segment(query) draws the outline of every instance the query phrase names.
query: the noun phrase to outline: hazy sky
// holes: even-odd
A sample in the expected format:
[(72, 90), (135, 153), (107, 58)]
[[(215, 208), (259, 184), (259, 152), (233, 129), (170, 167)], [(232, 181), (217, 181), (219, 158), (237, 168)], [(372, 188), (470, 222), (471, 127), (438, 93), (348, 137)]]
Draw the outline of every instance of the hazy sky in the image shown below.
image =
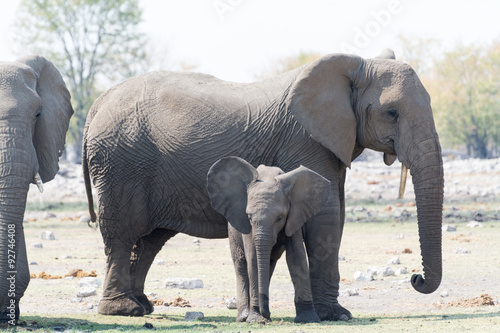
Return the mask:
[[(314, 51), (322, 53), (345, 52), (353, 53), (366, 57), (376, 56), (383, 49), (388, 47), (394, 49), (397, 56), (400, 46), (396, 36), (401, 35), (411, 37), (436, 38), (441, 40), (444, 47), (450, 47), (458, 42), (484, 44), (500, 38), (500, 0), (421, 1), (399, 0), (329, 0), (303, 1), (280, 0), (163, 0), (139, 0), (144, 12), (143, 31), (150, 35), (153, 42), (157, 62), (163, 66), (173, 67), (181, 62), (197, 66), (195, 70), (212, 74), (220, 78), (235, 81), (252, 81), (258, 73), (264, 71), (275, 60), (302, 51)], [(19, 0), (3, 1), (0, 11), (0, 60), (13, 60), (17, 57), (12, 52), (9, 36), (15, 32), (11, 27)]]

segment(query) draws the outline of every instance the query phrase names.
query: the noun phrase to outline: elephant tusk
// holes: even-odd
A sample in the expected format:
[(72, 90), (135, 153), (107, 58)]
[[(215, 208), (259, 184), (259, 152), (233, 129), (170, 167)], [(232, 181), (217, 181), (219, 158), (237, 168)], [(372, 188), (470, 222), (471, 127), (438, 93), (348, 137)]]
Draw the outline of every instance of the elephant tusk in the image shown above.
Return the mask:
[(398, 199), (402, 199), (404, 195), (407, 177), (407, 173), (408, 171), (407, 167), (403, 164), (402, 163), (401, 170), (400, 183), (399, 190)]
[(35, 184), (36, 184), (40, 192), (43, 193), (43, 183), (41, 178), (38, 172), (37, 172), (35, 176), (34, 177)]

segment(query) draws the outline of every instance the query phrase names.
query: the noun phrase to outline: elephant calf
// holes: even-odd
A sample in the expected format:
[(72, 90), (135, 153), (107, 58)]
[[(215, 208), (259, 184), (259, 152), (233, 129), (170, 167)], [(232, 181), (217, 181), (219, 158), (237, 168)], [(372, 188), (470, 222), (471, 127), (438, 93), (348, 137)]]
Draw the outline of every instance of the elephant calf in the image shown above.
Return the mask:
[(320, 320), (314, 309), (309, 277), (309, 272), (301, 229), (306, 220), (318, 213), (328, 200), (330, 183), (326, 178), (303, 166), (286, 173), (279, 168), (261, 165), (256, 169), (243, 159), (236, 157), (227, 157), (219, 160), (210, 168), (207, 177), (207, 188), (213, 208), (226, 217), (229, 223), (228, 231), (232, 258), (235, 267), (237, 282), (238, 314), (235, 321), (260, 322), (270, 319), (269, 302), (269, 288), (270, 278), (277, 262), (285, 249), (287, 262), (295, 290), (296, 322), (319, 322)]

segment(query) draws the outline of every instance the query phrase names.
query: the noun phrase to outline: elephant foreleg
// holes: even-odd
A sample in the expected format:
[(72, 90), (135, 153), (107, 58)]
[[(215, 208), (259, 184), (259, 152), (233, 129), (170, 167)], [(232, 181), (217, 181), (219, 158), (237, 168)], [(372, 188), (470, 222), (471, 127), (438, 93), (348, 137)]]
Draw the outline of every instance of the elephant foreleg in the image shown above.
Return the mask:
[(286, 248), (286, 260), (294, 287), (295, 291), (296, 323), (301, 323), (320, 322), (320, 319), (316, 313), (314, 308), (309, 277), (309, 269), (308, 269), (306, 253), (304, 248), (302, 234), (297, 232), (285, 242)]
[(340, 276), (338, 262), (338, 257), (343, 227), (343, 203), (340, 202), (338, 187), (330, 197), (329, 209), (315, 216), (306, 223), (304, 230), (304, 239), (308, 256), (311, 286), (315, 309), (321, 320), (348, 320), (352, 318), (352, 314), (338, 303)]
[(154, 312), (154, 307), (147, 297), (144, 293), (145, 280), (152, 263), (154, 259), (165, 243), (171, 238), (177, 234), (177, 232), (166, 229), (155, 229), (151, 234), (142, 237), (133, 248), (130, 260), (130, 276), (133, 295), (144, 307), (147, 314)]
[(238, 313), (236, 319), (237, 322), (245, 322), (249, 314), (249, 308), (250, 300), (249, 295), (250, 291), (249, 276), (247, 267), (247, 263), (244, 251), (244, 248), (241, 237), (235, 230), (229, 227), (229, 240), (231, 255), (235, 270), (236, 276), (236, 289), (237, 309)]

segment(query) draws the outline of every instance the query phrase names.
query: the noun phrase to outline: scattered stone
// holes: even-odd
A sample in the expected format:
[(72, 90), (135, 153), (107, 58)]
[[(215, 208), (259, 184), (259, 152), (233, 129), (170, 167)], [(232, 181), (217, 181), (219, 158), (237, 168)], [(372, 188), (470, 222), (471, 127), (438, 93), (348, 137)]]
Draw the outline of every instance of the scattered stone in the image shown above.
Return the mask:
[(79, 278), (88, 277), (88, 276), (93, 277), (97, 277), (97, 275), (95, 271), (93, 270), (89, 273), (84, 272), (82, 269), (74, 269), (69, 272), (69, 273), (64, 276), (66, 277), (71, 276)]
[(200, 244), (200, 239), (196, 238), (192, 241), (192, 242), (196, 244)]
[(371, 266), (367, 268), (367, 274), (371, 274), (372, 276), (377, 275), (377, 272), (380, 268), (376, 266)]
[(43, 270), (37, 277), (37, 275), (33, 273), (29, 276), (32, 278), (45, 279), (45, 280), (52, 279), (62, 279), (62, 276), (58, 275), (56, 275), (46, 274)]
[(143, 326), (144, 328), (149, 329), (154, 329), (154, 327), (151, 323), (145, 322), (145, 324)]
[(393, 206), (389, 205), (385, 207), (384, 210), (385, 211), (392, 211), (392, 207)]
[(72, 256), (70, 255), (64, 255), (60, 258), (63, 259), (72, 259)]
[(153, 262), (157, 265), (164, 265), (164, 260), (158, 259)]
[(394, 269), (393, 271), (392, 268), (388, 267), (383, 267), (377, 271), (377, 276), (381, 276), (382, 277), (395, 275)]
[(237, 303), (236, 298), (232, 297), (234, 298), (228, 299), (226, 301), (226, 305), (228, 309), (237, 309)]
[(453, 226), (451, 225), (446, 224), (442, 226), (442, 231), (445, 232), (455, 232), (457, 230), (456, 226)]
[(201, 312), (186, 312), (185, 317), (184, 316), (185, 321), (203, 320), (204, 318), (204, 314)]
[(395, 275), (400, 276), (398, 275), (409, 274), (409, 271), (404, 267), (400, 267), (396, 269), (395, 274)]
[(203, 282), (201, 279), (191, 278), (167, 278), (164, 282), (164, 288), (171, 288), (188, 289), (203, 288)]
[(481, 228), (483, 227), (482, 223), (475, 221), (470, 221), (466, 226), (470, 228), (477, 228), (477, 227)]
[(341, 292), (342, 296), (348, 297), (353, 296), (359, 296), (359, 289), (357, 288), (353, 288), (351, 289), (347, 289)]
[(344, 256), (340, 254), (338, 256), (338, 260), (341, 261), (345, 261), (346, 260), (345, 256)]
[(77, 293), (77, 297), (82, 297), (82, 298), (96, 295), (96, 288), (90, 285), (86, 285), (80, 289)]
[(367, 209), (366, 208), (361, 206), (358, 206), (352, 209), (354, 210), (352, 211), (357, 212), (365, 212)]
[(41, 248), (39, 249), (43, 248), (43, 244), (41, 243), (36, 243), (32, 245), (34, 246), (32, 247), (37, 248)]
[(401, 264), (399, 257), (394, 257), (390, 259), (389, 260), (387, 264), (390, 265), (397, 265)]
[(65, 279), (68, 280), (72, 280), (75, 278), (72, 276), (65, 276)]
[(90, 217), (84, 215), (79, 218), (79, 222), (86, 223), (90, 223), (91, 221)]
[(444, 291), (440, 293), (440, 297), (444, 298), (449, 296), (449, 292), (448, 291)]
[(53, 219), (57, 217), (55, 214), (49, 212), (45, 212), (42, 217), (43, 220)]
[(42, 231), (41, 238), (43, 240), (55, 240), (55, 238), (54, 234), (50, 231), (44, 231), (43, 233)]
[(401, 253), (406, 254), (410, 254), (414, 252), (410, 249), (408, 248), (405, 248)]
[(97, 288), (101, 286), (101, 281), (95, 277), (87, 276), (89, 277), (84, 277), (79, 281), (79, 285), (80, 287), (84, 287), (88, 285)]
[(458, 248), (453, 251), (456, 254), (470, 254), (471, 252), (472, 251), (468, 250), (462, 248)]
[(395, 238), (398, 239), (404, 239), (405, 237), (404, 233), (398, 233), (400, 234), (396, 234)]
[(38, 263), (36, 262), (30, 262), (29, 265), (38, 265)]
[(364, 273), (360, 271), (356, 271), (354, 274), (354, 280), (357, 281), (370, 281), (374, 280), (373, 275), (370, 273)]
[(82, 302), (82, 298), (80, 297), (74, 297), (76, 298), (71, 298), (70, 301), (72, 303), (77, 303)]

